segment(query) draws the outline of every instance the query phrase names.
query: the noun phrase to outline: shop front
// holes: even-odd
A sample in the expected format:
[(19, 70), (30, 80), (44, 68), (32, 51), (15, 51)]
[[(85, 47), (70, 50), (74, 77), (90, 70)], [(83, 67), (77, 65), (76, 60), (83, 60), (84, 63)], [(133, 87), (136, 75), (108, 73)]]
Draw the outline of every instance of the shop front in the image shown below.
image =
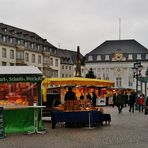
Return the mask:
[[(5, 133), (6, 133), (29, 132), (34, 131), (34, 119), (35, 119), (34, 115), (36, 106), (42, 106), (41, 96), (41, 91), (42, 73), (37, 67), (31, 66), (1, 66), (0, 69), (0, 107), (4, 107), (4, 121)], [(42, 107), (38, 108), (37, 117), (37, 123), (38, 129), (43, 129), (43, 125), (41, 113), (41, 108)]]

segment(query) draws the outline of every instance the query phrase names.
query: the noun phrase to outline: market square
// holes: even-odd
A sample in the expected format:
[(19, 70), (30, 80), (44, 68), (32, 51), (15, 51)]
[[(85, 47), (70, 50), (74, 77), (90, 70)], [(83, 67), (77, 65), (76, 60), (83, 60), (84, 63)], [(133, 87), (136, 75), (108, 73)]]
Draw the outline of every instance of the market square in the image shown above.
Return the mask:
[(109, 107), (105, 107), (105, 112), (110, 112), (112, 119), (110, 126), (106, 125), (92, 129), (84, 128), (65, 128), (62, 124), (57, 125), (56, 129), (52, 129), (51, 121), (45, 121), (44, 123), (47, 130), (47, 133), (42, 135), (43, 134), (34, 134), (30, 135), (24, 134), (8, 134), (5, 139), (1, 139), (0, 143), (0, 147), (7, 148), (37, 148), (41, 147), (46, 148), (62, 148), (60, 147), (67, 148), (76, 148), (74, 147), (80, 148), (84, 147), (89, 148), (94, 148), (98, 147), (103, 148), (121, 148), (119, 147), (125, 148), (129, 147), (130, 148), (137, 148), (141, 147), (143, 148), (147, 148), (148, 141), (147, 140), (147, 135), (148, 131), (147, 126), (148, 122), (147, 121), (148, 116), (145, 115), (136, 111), (133, 113), (129, 113), (129, 107), (124, 108), (122, 114), (118, 114), (117, 108)]

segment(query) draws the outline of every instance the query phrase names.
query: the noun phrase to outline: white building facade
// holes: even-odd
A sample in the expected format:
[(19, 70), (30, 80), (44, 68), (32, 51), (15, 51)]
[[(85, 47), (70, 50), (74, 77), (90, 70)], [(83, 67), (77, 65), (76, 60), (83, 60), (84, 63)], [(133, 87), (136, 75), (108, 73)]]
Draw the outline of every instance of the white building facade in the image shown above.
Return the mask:
[[(85, 65), (85, 72), (87, 73), (90, 68), (92, 68), (96, 76), (96, 78), (101, 79), (109, 80), (115, 82), (115, 87), (118, 88), (128, 88), (135, 89), (136, 87), (136, 80), (133, 76), (133, 64), (138, 61), (140, 61), (143, 68), (141, 72), (141, 76), (145, 76), (145, 73), (148, 68), (148, 49), (147, 49), (136, 41), (134, 40), (114, 40), (110, 41), (106, 41), (102, 44), (93, 50), (85, 56), (86, 60)], [(138, 89), (140, 89), (140, 82), (138, 85)]]

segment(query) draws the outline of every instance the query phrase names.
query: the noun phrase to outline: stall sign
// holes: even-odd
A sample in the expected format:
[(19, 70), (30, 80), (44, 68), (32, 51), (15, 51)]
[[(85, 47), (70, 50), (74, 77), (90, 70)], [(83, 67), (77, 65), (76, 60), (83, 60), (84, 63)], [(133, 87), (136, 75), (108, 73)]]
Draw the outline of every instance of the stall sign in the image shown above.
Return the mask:
[(3, 107), (0, 107), (0, 140), (2, 137), (3, 139), (5, 134), (3, 133), (5, 133), (4, 130), (4, 116), (3, 118), (4, 114), (4, 113), (3, 109), (4, 111)]
[(38, 82), (42, 81), (42, 76), (7, 76), (9, 77), (2, 76), (4, 77), (0, 76), (0, 83), (7, 82)]
[(101, 98), (97, 98), (96, 101), (96, 105), (101, 106), (105, 106), (106, 104), (106, 98), (104, 97), (99, 97)]

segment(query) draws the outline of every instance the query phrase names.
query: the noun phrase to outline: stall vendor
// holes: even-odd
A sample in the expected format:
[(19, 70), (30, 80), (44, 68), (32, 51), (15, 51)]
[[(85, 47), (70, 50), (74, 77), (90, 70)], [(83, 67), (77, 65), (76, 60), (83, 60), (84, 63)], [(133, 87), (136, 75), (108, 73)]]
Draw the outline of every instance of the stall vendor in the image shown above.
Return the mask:
[(74, 92), (72, 91), (72, 87), (68, 87), (68, 90), (66, 94), (65, 95), (65, 100), (64, 98), (65, 101), (72, 100), (76, 100), (76, 96)]

